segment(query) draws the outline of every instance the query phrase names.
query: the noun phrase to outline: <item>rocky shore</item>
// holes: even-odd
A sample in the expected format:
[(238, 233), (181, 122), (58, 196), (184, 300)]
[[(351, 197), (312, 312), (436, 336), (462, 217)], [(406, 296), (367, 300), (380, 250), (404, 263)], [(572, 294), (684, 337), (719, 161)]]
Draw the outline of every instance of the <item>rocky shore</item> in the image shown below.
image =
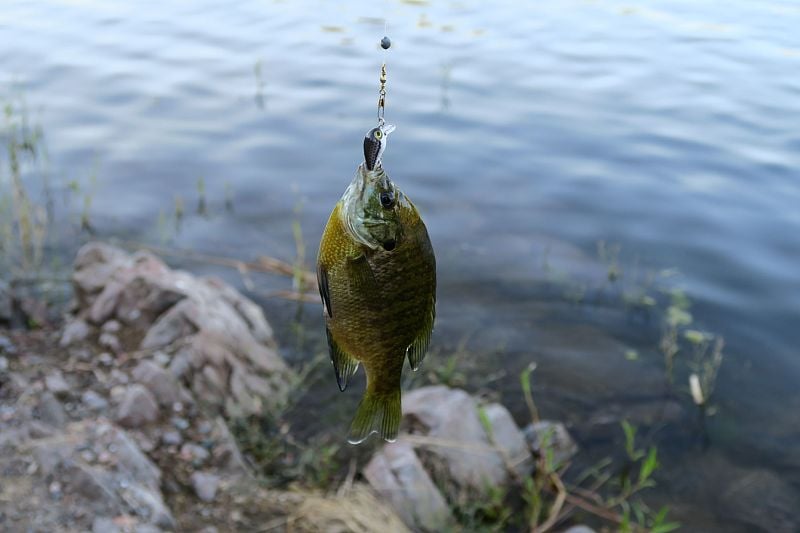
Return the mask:
[[(265, 489), (227, 426), (234, 417), (280, 411), (297, 376), (279, 356), (273, 332), (259, 307), (223, 282), (171, 269), (149, 252), (130, 253), (102, 243), (88, 243), (77, 254), (73, 270), (74, 306), (61, 327), (35, 330), (0, 330), (0, 528), (7, 531), (281, 531), (440, 531), (459, 527), (448, 503), (467, 494), (478, 497), (491, 486), (509, 483), (509, 464), (521, 470), (532, 468), (531, 443), (500, 404), (481, 406), (466, 392), (441, 386), (420, 388), (406, 395), (404, 416), (408, 434), (380, 449), (357, 477), (335, 494)], [(481, 409), (492, 423), (488, 433), (478, 416)]]

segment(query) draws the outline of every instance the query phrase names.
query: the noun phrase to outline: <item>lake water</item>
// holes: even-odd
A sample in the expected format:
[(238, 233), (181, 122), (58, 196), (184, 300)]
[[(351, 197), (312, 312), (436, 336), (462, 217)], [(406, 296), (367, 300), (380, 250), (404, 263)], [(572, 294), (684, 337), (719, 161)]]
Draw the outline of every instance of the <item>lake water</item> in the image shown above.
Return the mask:
[[(292, 260), (296, 254), (293, 221), (301, 225), (308, 264), (312, 264), (325, 219), (360, 162), (362, 136), (375, 122), (378, 74), (384, 56), (388, 63), (387, 121), (397, 125), (384, 158), (385, 169), (417, 204), (429, 228), (439, 265), (439, 313), (430, 366), (455, 351), (469, 390), (497, 393), (522, 424), (526, 416), (517, 374), (536, 360), (535, 390), (543, 415), (570, 421), (589, 458), (599, 458), (620, 446), (618, 419), (663, 405), (679, 412), (650, 423), (650, 437), (662, 452), (662, 469), (650, 498), (653, 505), (668, 504), (690, 531), (768, 531), (780, 526), (768, 509), (776, 495), (800, 508), (800, 270), (800, 4), (786, 1), (706, 3), (672, 0), (637, 4), (611, 0), (546, 2), (413, 1), (336, 2), (104, 2), (96, 0), (5, 1), (0, 12), (0, 89), (7, 100), (24, 99), (31, 117), (45, 130), (50, 177), (58, 199), (57, 250), (70, 255), (85, 236), (77, 228), (84, 195), (91, 194), (90, 219), (100, 238), (120, 237), (246, 259), (265, 254)], [(683, 374), (666, 404), (658, 309), (643, 315), (621, 305), (620, 292), (645, 284), (646, 272), (677, 271), (663, 286), (682, 288), (692, 302), (693, 327), (725, 337), (725, 349), (703, 442)], [(322, 348), (319, 306), (307, 305), (301, 319), (311, 337), (302, 346), (291, 340), (296, 304), (261, 297), (269, 319), (278, 325), (287, 358), (300, 365)], [(754, 472), (768, 480), (748, 519), (737, 507), (738, 482)], [(352, 409), (361, 384), (340, 396), (331, 375), (319, 383), (318, 406), (334, 399)], [(607, 282), (608, 263), (596, 253), (600, 241), (618, 252), (623, 281)], [(287, 286), (284, 279), (257, 278), (258, 294)], [(240, 277), (196, 263), (180, 263), (194, 270), (220, 273), (241, 286)], [(378, 47), (386, 18), (393, 47), (384, 55)], [(208, 199), (205, 212), (195, 213), (200, 179)], [(174, 219), (176, 201), (187, 211), (179, 225)], [(631, 348), (639, 353), (636, 362), (624, 357)]]

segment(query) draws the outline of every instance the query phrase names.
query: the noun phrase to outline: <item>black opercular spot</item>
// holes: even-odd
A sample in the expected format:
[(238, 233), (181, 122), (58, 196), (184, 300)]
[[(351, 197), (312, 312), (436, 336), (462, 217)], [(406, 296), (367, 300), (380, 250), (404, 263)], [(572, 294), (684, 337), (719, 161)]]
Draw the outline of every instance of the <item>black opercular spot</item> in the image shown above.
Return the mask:
[(381, 204), (384, 208), (389, 209), (393, 207), (395, 203), (394, 196), (393, 192), (382, 192), (380, 195), (380, 200)]
[(396, 246), (396, 242), (393, 238), (384, 242), (383, 245), (384, 250), (389, 251), (390, 251), (394, 250)]

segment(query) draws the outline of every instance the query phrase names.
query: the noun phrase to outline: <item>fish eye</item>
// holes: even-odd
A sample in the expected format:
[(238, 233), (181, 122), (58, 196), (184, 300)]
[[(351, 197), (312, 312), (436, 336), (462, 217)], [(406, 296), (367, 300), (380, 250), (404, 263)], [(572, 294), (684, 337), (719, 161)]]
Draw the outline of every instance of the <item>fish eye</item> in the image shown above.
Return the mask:
[(382, 135), (383, 135), (381, 131), (382, 130), (376, 129), (374, 133), (375, 138), (377, 139), (381, 139)]
[(395, 205), (395, 200), (393, 192), (381, 192), (380, 195), (380, 201), (382, 206), (386, 209), (391, 209)]

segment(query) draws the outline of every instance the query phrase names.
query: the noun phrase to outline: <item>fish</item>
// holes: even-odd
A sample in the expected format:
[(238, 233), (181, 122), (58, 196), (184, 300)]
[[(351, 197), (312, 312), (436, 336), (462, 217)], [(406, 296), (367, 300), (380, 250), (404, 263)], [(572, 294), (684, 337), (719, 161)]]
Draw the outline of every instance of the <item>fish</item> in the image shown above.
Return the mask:
[(436, 265), (434, 252), (427, 229), (414, 204), (393, 182), (383, 168), (382, 159), (388, 134), (395, 129), (391, 125), (383, 124), (367, 132), (364, 141), (364, 161), (358, 166), (354, 178), (332, 210), (321, 238), (317, 262), (317, 278), (322, 303), (329, 351), (339, 389), (343, 392), (362, 363), (366, 374), (366, 388), (350, 427), (348, 441), (353, 444), (361, 443), (374, 433), (389, 442), (396, 440), (401, 418), (401, 376), (406, 358), (413, 372), (419, 369), (429, 347), (435, 319), (436, 293)]

